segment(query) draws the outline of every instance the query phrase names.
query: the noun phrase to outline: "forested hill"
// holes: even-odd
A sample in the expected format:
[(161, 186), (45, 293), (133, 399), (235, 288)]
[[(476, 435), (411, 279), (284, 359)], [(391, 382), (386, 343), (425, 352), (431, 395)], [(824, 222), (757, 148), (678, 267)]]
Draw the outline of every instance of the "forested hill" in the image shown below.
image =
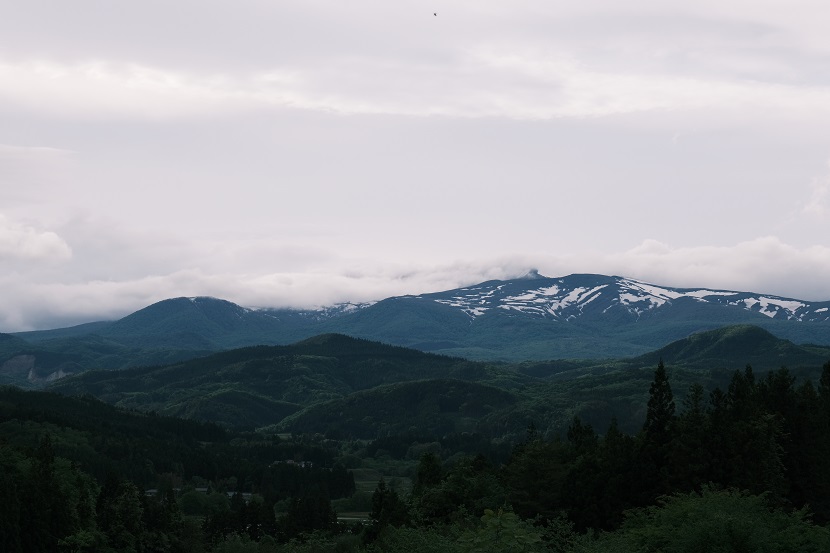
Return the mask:
[[(165, 414), (210, 420), (236, 427), (256, 427), (275, 423), (306, 406), (333, 399), (345, 397), (355, 392), (390, 383), (451, 378), (470, 380), (487, 380), (494, 371), (481, 364), (338, 335), (324, 335), (289, 346), (262, 346), (232, 350), (173, 365), (130, 369), (119, 371), (92, 371), (54, 383), (50, 389), (67, 394), (90, 394), (119, 406), (159, 411)], [(509, 374), (508, 378), (520, 382), (528, 377)]]
[(830, 346), (797, 345), (788, 340), (778, 338), (768, 331), (753, 325), (736, 325), (715, 330), (696, 333), (668, 345), (647, 356), (640, 356), (638, 360), (654, 359), (655, 353), (668, 364), (702, 367), (721, 367), (751, 365), (757, 370), (770, 370), (786, 366), (792, 369), (821, 366), (830, 356)]
[(369, 438), (416, 427), (438, 434), (449, 432), (479, 432), (489, 436), (519, 436), (531, 420), (544, 432), (561, 433), (575, 415), (602, 427), (615, 415), (622, 429), (632, 431), (641, 425), (648, 379), (660, 358), (668, 361), (677, 384), (681, 390), (698, 381), (709, 389), (725, 385), (734, 370), (753, 364), (759, 374), (788, 365), (799, 379), (817, 378), (819, 368), (830, 358), (830, 348), (796, 346), (757, 328), (741, 326), (693, 335), (650, 354), (635, 359), (558, 361), (515, 364), (490, 364), (432, 354), (334, 334), (323, 335), (288, 346), (261, 346), (228, 351), (176, 364), (114, 371), (93, 371), (54, 382), (50, 389), (66, 394), (90, 394), (118, 406), (220, 423), (227, 428), (250, 429), (265, 427), (278, 432), (313, 432), (333, 435)]
[[(314, 493), (331, 515), (329, 500), (351, 496), (355, 490), (354, 476), (335, 461), (336, 452), (316, 444), (283, 441), (275, 436), (229, 433), (213, 424), (122, 410), (89, 397), (71, 398), (51, 393), (21, 390), (13, 387), (0, 387), (0, 522), (0, 550), (4, 553), (48, 553), (56, 551), (150, 551), (169, 552), (202, 551), (215, 534), (240, 532), (269, 520), (268, 532), (275, 533), (274, 503)], [(258, 501), (245, 503), (242, 494), (249, 498), (255, 489)], [(191, 514), (199, 508), (199, 516), (187, 520), (182, 514)], [(297, 511), (285, 524), (302, 515)]]
[[(90, 398), (63, 398), (47, 393), (0, 387), (0, 537), (4, 552), (109, 551), (308, 553), (321, 550), (348, 553), (504, 553), (615, 553), (621, 551), (722, 551), (726, 553), (823, 553), (830, 550), (830, 482), (827, 478), (830, 443), (830, 362), (824, 365), (817, 380), (800, 382), (784, 368), (759, 376), (749, 368), (733, 372), (727, 386), (708, 393), (698, 384), (675, 396), (672, 373), (660, 362), (641, 387), (647, 399), (640, 428), (623, 433), (614, 419), (600, 429), (574, 416), (562, 434), (551, 437), (530, 424), (521, 439), (507, 443), (470, 433), (435, 436), (417, 427), (375, 440), (325, 439), (306, 434), (285, 439), (264, 433), (230, 433), (211, 425), (119, 410)], [(362, 505), (366, 516), (360, 523), (337, 518), (333, 499), (343, 506)], [(359, 493), (354, 474), (358, 472), (381, 476)], [(486, 397), (487, 402), (512, 401), (508, 391)], [(376, 469), (381, 467), (397, 476), (387, 482)], [(412, 483), (402, 487), (398, 476)]]

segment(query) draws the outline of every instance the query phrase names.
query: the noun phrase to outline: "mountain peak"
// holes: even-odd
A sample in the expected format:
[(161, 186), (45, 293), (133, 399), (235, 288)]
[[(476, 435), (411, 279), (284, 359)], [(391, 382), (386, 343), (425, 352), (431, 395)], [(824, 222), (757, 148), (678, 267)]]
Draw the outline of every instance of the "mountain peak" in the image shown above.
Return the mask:
[(538, 269), (532, 267), (528, 272), (521, 276), (515, 280), (535, 280), (548, 278), (539, 273)]
[(780, 359), (787, 358), (791, 363), (809, 365), (819, 362), (822, 358), (820, 354), (792, 343), (788, 340), (778, 338), (767, 330), (755, 325), (738, 324), (695, 333), (685, 338), (676, 341), (640, 359), (658, 356), (669, 364), (694, 362), (715, 367), (719, 365), (737, 367), (748, 364), (757, 369), (768, 370), (780, 367)]

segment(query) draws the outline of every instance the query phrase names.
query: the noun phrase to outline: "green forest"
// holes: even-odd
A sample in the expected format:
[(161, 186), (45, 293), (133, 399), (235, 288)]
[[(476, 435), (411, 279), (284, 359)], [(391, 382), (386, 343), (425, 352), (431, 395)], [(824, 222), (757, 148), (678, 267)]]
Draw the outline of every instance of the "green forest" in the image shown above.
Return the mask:
[[(575, 415), (561, 433), (539, 432), (533, 420), (526, 421), (523, 436), (510, 440), (478, 432), (412, 427), (371, 437), (245, 430), (108, 405), (89, 395), (69, 396), (4, 387), (0, 392), (0, 550), (6, 552), (68, 551), (171, 552), (393, 552), (531, 552), (702, 551), (815, 552), (830, 551), (830, 363), (825, 363), (816, 380), (798, 378), (786, 368), (756, 374), (750, 366), (731, 375), (721, 387), (693, 382), (675, 396), (669, 370), (661, 360), (642, 393), (647, 397), (640, 428), (623, 430), (614, 416), (601, 428)], [(424, 391), (440, 402), (444, 386), (440, 382)]]

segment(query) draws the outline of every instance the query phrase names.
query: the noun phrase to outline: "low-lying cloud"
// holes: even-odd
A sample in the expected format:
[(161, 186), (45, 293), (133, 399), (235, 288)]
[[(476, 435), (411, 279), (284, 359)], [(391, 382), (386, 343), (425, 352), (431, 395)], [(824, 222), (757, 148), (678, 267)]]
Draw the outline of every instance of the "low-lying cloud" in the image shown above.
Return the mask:
[(730, 246), (718, 246), (674, 247), (654, 241), (648, 241), (629, 251), (609, 256), (604, 262), (617, 273), (677, 287), (695, 287), (702, 286), (723, 289), (773, 294), (814, 301), (830, 300), (830, 248), (819, 245), (802, 248), (794, 247), (773, 236), (768, 236)]
[(223, 298), (248, 307), (314, 308), (338, 303), (375, 301), (392, 296), (442, 291), (494, 279), (516, 278), (535, 268), (546, 276), (562, 276), (573, 273), (598, 273), (632, 277), (655, 284), (678, 287), (701, 287), (764, 293), (807, 300), (830, 300), (830, 248), (821, 246), (795, 248), (774, 237), (765, 237), (731, 246), (675, 247), (650, 239), (626, 252), (561, 256), (524, 254), (435, 265), (414, 262), (410, 264), (356, 263), (345, 262), (327, 268), (265, 273), (208, 273), (195, 269), (123, 280), (93, 280), (71, 284), (52, 282), (33, 283), (13, 275), (7, 276), (0, 283), (8, 295), (0, 317), (0, 329), (6, 332), (62, 326), (95, 320), (116, 319), (157, 301), (172, 297), (205, 295)]

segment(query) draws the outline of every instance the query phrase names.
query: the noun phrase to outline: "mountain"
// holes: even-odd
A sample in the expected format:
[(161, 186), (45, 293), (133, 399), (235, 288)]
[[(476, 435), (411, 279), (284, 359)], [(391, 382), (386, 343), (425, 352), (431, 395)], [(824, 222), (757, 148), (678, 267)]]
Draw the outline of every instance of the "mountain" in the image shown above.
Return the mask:
[(660, 356), (666, 363), (708, 368), (738, 366), (742, 363), (753, 366), (757, 370), (774, 370), (784, 366), (796, 371), (805, 368), (819, 367), (830, 360), (830, 347), (822, 347), (813, 345), (799, 346), (788, 340), (779, 339), (769, 332), (759, 327), (750, 325), (737, 325), (710, 331), (697, 333), (672, 343), (641, 359), (653, 358), (655, 354)]
[(808, 302), (768, 295), (696, 288), (687, 289), (662, 287), (623, 277), (586, 274), (576, 274), (560, 278), (543, 277), (534, 271), (522, 278), (506, 281), (490, 281), (474, 286), (445, 292), (413, 296), (418, 299), (429, 300), (459, 309), (472, 318), (480, 317), (495, 309), (499, 309), (563, 321), (570, 321), (602, 314), (611, 319), (628, 322), (656, 315), (661, 309), (695, 305), (731, 306), (751, 315), (762, 315), (770, 319), (821, 322), (830, 322), (830, 302)]
[(11, 384), (18, 386), (27, 387), (37, 383), (43, 384), (83, 369), (76, 356), (69, 352), (60, 352), (50, 351), (32, 344), (18, 337), (7, 334), (0, 334), (0, 385)]
[(758, 372), (767, 372), (786, 367), (797, 374), (812, 378), (817, 377), (821, 367), (830, 360), (830, 346), (800, 345), (778, 338), (766, 330), (754, 325), (734, 325), (709, 331), (698, 332), (643, 355), (625, 359), (607, 359), (603, 360), (581, 359), (541, 361), (527, 361), (517, 365), (519, 373), (537, 377), (565, 379), (588, 375), (600, 375), (611, 371), (636, 369), (654, 366), (661, 358), (667, 366), (693, 371), (698, 374), (710, 373), (714, 371), (725, 370), (727, 375), (732, 371), (750, 365)]
[(355, 308), (348, 304), (317, 311), (271, 310), (251, 310), (221, 299), (202, 297), (163, 300), (116, 321), (102, 321), (60, 329), (17, 333), (13, 335), (0, 335), (0, 382), (26, 387), (40, 387), (54, 379), (92, 369), (122, 369), (131, 367), (165, 365), (229, 349), (262, 344), (287, 344), (320, 333), (313, 329), (322, 320)]
[(287, 346), (256, 346), (217, 353), (201, 358), (159, 367), (145, 367), (114, 371), (91, 371), (51, 383), (50, 390), (69, 395), (90, 395), (120, 407), (218, 423), (226, 427), (245, 429), (265, 427), (272, 432), (306, 432), (368, 438), (415, 429), (437, 435), (455, 432), (476, 432), (490, 435), (521, 434), (529, 422), (555, 432), (568, 427), (574, 415), (602, 429), (614, 414), (622, 427), (634, 432), (642, 423), (650, 382), (659, 359), (665, 360), (678, 398), (696, 381), (710, 389), (727, 386), (732, 373), (751, 362), (758, 375), (787, 365), (795, 377), (817, 381), (822, 365), (830, 359), (830, 347), (798, 346), (756, 327), (743, 325), (695, 334), (650, 353), (630, 359), (528, 362), (517, 364), (474, 362), (335, 334), (323, 335)]
[(830, 344), (830, 302), (810, 302), (769, 295), (697, 288), (689, 289), (662, 287), (623, 277), (581, 274), (552, 279), (532, 272), (524, 278), (502, 281), (489, 281), (473, 286), (444, 292), (390, 298), (341, 318), (328, 321), (337, 331), (425, 350), (477, 359), (500, 359), (504, 360), (635, 356), (696, 332), (736, 324), (753, 324), (796, 342)]
[(282, 310), (278, 309), (258, 310), (245, 308), (225, 300), (208, 297), (181, 297), (161, 301), (139, 310), (117, 321), (91, 323), (65, 329), (16, 333), (16, 336), (38, 343), (97, 335), (131, 347), (157, 348), (168, 348), (199, 351), (214, 351), (260, 344), (285, 344), (316, 334), (305, 329), (318, 323), (320, 319), (342, 311), (346, 308), (313, 311)]
[(73, 328), (15, 334), (55, 354), (73, 350), (77, 355), (73, 361), (83, 368), (118, 368), (190, 358), (210, 352), (254, 345), (287, 345), (322, 333), (337, 333), (468, 359), (513, 361), (576, 358), (608, 358), (635, 357), (696, 332), (737, 324), (752, 324), (795, 343), (830, 344), (830, 302), (811, 302), (765, 294), (697, 288), (671, 288), (616, 276), (577, 274), (551, 279), (534, 271), (519, 279), (490, 281), (450, 291), (388, 298), (375, 303), (338, 305), (316, 310), (249, 309), (221, 299), (203, 297), (170, 299), (153, 304), (117, 321), (93, 323)]
[[(466, 361), (339, 335), (323, 335), (288, 346), (258, 346), (227, 351), (188, 361), (160, 367), (143, 367), (116, 371), (92, 371), (54, 383), (50, 389), (69, 395), (91, 394), (107, 402), (123, 407), (206, 420), (234, 427), (254, 427), (277, 423), (284, 417), (309, 405), (347, 396), (355, 392), (387, 384), (441, 378), (450, 378), (477, 381), (490, 379), (490, 372), (483, 366)], [(512, 379), (520, 381), (526, 377), (510, 375)]]
[[(83, 334), (75, 336), (61, 329), (59, 333), (64, 337), (29, 342), (16, 336), (0, 335), (0, 384), (11, 384), (22, 387), (41, 387), (54, 380), (91, 369), (121, 369), (133, 366), (166, 364), (207, 354), (212, 350), (187, 349), (156, 347), (133, 347), (96, 334)], [(3, 340), (3, 336), (13, 338)]]

